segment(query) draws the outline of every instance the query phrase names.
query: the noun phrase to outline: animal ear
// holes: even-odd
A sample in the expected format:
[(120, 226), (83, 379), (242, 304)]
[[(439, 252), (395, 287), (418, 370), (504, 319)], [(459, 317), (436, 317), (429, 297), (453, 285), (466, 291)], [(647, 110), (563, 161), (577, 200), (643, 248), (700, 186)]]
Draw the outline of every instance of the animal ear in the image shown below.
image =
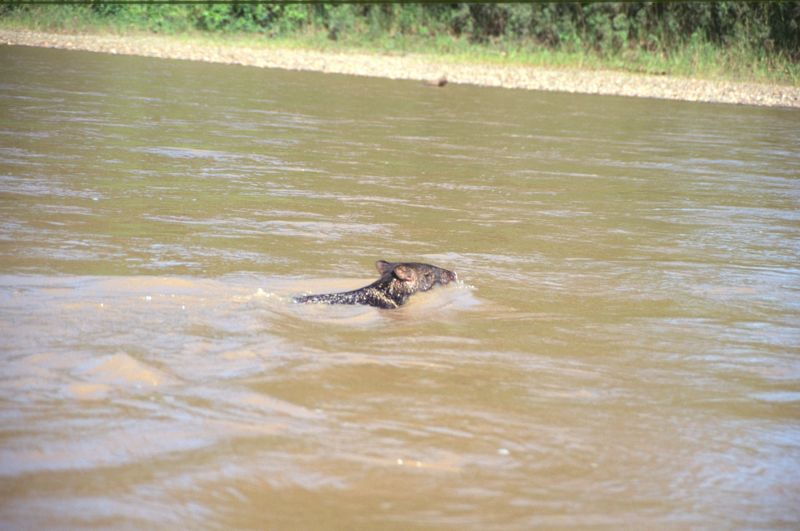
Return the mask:
[(393, 264), (391, 264), (383, 260), (378, 260), (375, 265), (379, 273), (382, 275), (392, 270), (393, 266)]
[(411, 281), (416, 279), (416, 274), (412, 268), (406, 266), (401, 264), (394, 267), (393, 272), (394, 276), (401, 280), (406, 281)]

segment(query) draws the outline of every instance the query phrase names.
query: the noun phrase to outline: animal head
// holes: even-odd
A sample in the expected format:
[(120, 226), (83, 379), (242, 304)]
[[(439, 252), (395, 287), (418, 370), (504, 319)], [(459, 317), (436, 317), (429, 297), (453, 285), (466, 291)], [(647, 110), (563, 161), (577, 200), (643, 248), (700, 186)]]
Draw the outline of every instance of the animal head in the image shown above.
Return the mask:
[(422, 263), (391, 263), (381, 260), (376, 263), (376, 267), (383, 278), (390, 277), (397, 280), (396, 287), (403, 292), (409, 295), (419, 291), (427, 291), (437, 284), (443, 285), (448, 283), (457, 279), (456, 273), (448, 270), (431, 265)]

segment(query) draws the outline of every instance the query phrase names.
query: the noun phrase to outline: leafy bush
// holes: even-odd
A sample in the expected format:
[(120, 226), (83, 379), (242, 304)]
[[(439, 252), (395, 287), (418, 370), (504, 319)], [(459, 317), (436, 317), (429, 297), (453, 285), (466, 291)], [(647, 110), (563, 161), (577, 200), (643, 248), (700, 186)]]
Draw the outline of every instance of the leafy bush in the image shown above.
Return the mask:
[(78, 29), (97, 23), (124, 30), (130, 28), (167, 33), (193, 31), (259, 33), (268, 37), (312, 34), (356, 44), (372, 42), (392, 48), (413, 39), (430, 42), (436, 49), (445, 51), (462, 47), (467, 42), (504, 50), (546, 51), (556, 53), (576, 53), (614, 60), (649, 54), (665, 58), (713, 55), (713, 50), (740, 56), (741, 65), (755, 60), (763, 65), (800, 63), (800, 1), (774, 2), (719, 1), (713, 2), (514, 3), (320, 4), (107, 4), (99, 2), (83, 6), (0, 4), (0, 17), (14, 16), (34, 27)]

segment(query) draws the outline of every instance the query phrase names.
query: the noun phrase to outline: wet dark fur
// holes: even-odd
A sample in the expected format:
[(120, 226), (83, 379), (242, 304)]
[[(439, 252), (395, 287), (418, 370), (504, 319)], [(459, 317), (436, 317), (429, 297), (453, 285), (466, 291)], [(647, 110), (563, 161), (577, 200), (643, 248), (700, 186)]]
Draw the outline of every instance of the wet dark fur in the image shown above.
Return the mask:
[(389, 263), (381, 260), (375, 263), (381, 276), (378, 280), (371, 284), (356, 290), (339, 293), (308, 295), (294, 298), (295, 302), (302, 303), (353, 304), (362, 304), (385, 309), (393, 309), (405, 304), (410, 296), (419, 291), (427, 291), (437, 284), (446, 284), (458, 278), (454, 272), (428, 264), (418, 263)]

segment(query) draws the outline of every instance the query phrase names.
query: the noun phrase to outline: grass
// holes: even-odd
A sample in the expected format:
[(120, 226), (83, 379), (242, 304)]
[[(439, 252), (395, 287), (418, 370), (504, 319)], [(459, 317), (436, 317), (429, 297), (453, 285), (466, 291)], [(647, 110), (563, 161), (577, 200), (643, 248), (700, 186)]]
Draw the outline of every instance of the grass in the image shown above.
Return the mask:
[(338, 52), (376, 53), (393, 55), (418, 54), (456, 63), (484, 63), (502, 65), (516, 65), (571, 69), (606, 70), (718, 80), (746, 81), (800, 86), (800, 65), (779, 54), (735, 45), (723, 48), (698, 39), (690, 39), (688, 43), (667, 52), (625, 48), (616, 52), (587, 50), (571, 45), (552, 50), (531, 41), (499, 39), (482, 43), (470, 42), (465, 36), (457, 37), (446, 34), (423, 35), (417, 34), (393, 34), (355, 26), (340, 32), (335, 40), (330, 38), (328, 29), (308, 25), (303, 29), (268, 37), (258, 32), (199, 31), (188, 26), (185, 20), (177, 16), (170, 20), (168, 14), (159, 19), (145, 19), (128, 16), (104, 17), (91, 10), (65, 6), (54, 5), (23, 10), (13, 10), (0, 14), (0, 28), (65, 33), (98, 34), (131, 34), (156, 33), (176, 38), (206, 41), (236, 46), (265, 46)]
[(618, 53), (603, 53), (578, 49), (550, 49), (531, 42), (515, 42), (499, 41), (480, 44), (470, 43), (468, 39), (449, 36), (425, 37), (399, 35), (367, 38), (359, 34), (332, 41), (322, 32), (290, 36), (285, 42), (290, 46), (335, 51), (354, 51), (399, 54), (410, 53), (437, 56), (437, 58), (455, 62), (534, 66), (553, 68), (570, 68), (592, 70), (613, 70), (638, 73), (707, 79), (800, 85), (800, 66), (781, 56), (771, 56), (745, 49), (720, 48), (709, 43), (695, 42), (667, 53), (642, 50), (624, 50)]

